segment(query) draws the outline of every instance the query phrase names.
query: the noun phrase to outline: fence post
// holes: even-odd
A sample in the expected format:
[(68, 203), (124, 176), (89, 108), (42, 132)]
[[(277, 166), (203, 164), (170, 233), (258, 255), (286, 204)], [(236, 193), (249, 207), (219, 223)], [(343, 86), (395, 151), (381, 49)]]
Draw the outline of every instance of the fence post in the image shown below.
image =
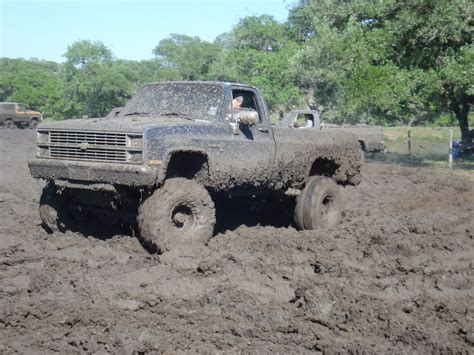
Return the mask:
[(449, 148), (449, 156), (448, 161), (449, 169), (452, 169), (453, 159), (453, 131), (454, 130), (450, 129), (450, 133)]
[(412, 153), (411, 148), (411, 130), (408, 130), (407, 134), (408, 150), (408, 154), (410, 157)]

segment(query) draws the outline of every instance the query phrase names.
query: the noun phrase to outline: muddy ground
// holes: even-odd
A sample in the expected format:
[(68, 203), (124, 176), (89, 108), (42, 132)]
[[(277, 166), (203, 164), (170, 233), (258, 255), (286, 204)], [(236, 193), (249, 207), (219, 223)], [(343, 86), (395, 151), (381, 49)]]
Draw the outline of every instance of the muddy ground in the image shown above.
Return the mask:
[(298, 232), (291, 227), (251, 226), (232, 227), (247, 217), (235, 214), (228, 231), (224, 226), (207, 247), (197, 252), (148, 254), (132, 235), (120, 235), (105, 240), (73, 233), (48, 235), (40, 226), (38, 203), (41, 185), (29, 176), (26, 162), (34, 153), (35, 133), (29, 130), (0, 130), (0, 352), (64, 352), (118, 353), (187, 351), (202, 352), (302, 352), (365, 350), (376, 352), (393, 352), (472, 351), (474, 343), (474, 293), (473, 286), (474, 186), (472, 175), (370, 162), (363, 168), (363, 181), (360, 186), (345, 189), (343, 193), (346, 204), (342, 225), (335, 230)]

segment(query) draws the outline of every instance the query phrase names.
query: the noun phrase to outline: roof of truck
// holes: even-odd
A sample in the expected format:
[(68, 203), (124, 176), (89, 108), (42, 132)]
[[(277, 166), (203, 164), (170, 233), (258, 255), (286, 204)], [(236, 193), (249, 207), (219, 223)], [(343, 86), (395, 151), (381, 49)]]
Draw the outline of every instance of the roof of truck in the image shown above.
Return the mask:
[(217, 81), (164, 81), (160, 82), (154, 82), (143, 85), (144, 87), (146, 86), (150, 86), (160, 84), (175, 84), (204, 85), (217, 85), (226, 87), (231, 86), (237, 86), (246, 87), (254, 89), (256, 89), (256, 87), (246, 84), (229, 82)]

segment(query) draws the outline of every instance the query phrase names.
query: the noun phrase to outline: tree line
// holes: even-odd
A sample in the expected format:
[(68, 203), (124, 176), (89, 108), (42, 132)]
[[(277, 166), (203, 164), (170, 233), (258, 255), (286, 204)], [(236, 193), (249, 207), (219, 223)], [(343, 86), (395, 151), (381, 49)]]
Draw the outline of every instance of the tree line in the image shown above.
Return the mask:
[(330, 0), (299, 0), (289, 11), (288, 20), (282, 24), (269, 15), (243, 17), (230, 31), (219, 36), (212, 42), (181, 34), (171, 34), (153, 49), (154, 59), (138, 61), (117, 59), (103, 43), (81, 40), (69, 45), (64, 54), (64, 64), (49, 61), (0, 58), (0, 101), (19, 101), (42, 111), (46, 117), (57, 119), (86, 116), (93, 117), (106, 115), (113, 107), (122, 106), (143, 83), (167, 80), (216, 80), (246, 83), (260, 87), (274, 118), (280, 118), (288, 109), (306, 107), (319, 110), (324, 120), (331, 122), (390, 124), (459, 124), (463, 140), (473, 139), (469, 129), (469, 110), (474, 101), (474, 49), (473, 45), (474, 3), (469, 0), (351, 0), (334, 2)]

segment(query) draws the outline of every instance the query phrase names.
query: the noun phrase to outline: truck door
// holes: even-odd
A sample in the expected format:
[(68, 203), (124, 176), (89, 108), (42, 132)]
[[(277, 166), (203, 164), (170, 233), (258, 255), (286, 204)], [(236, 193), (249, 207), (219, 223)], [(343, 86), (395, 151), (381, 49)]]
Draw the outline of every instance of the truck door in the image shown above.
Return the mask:
[[(275, 143), (270, 123), (267, 118), (267, 111), (265, 105), (257, 91), (247, 88), (231, 87), (227, 95), (227, 101), (224, 113), (226, 122), (223, 123), (228, 127), (228, 133), (223, 142), (223, 154), (220, 154), (218, 173), (233, 179), (238, 179), (235, 184), (248, 184), (260, 188), (265, 188), (271, 180), (271, 175), (274, 170), (275, 148)], [(258, 117), (257, 123), (252, 125), (239, 123), (236, 123), (239, 113), (254, 114)], [(231, 127), (231, 123), (235, 125), (234, 131)]]

